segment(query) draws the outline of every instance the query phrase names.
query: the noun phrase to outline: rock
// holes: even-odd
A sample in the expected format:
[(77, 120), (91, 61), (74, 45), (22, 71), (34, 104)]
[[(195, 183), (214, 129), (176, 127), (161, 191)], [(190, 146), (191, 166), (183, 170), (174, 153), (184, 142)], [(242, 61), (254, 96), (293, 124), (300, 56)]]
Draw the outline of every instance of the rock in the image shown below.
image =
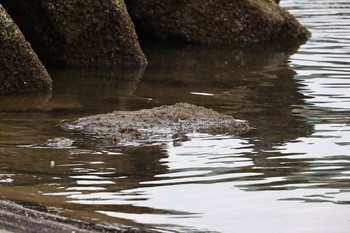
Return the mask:
[[(115, 144), (135, 142), (155, 142), (180, 138), (183, 140), (188, 138), (185, 134), (192, 133), (201, 133), (215, 135), (234, 135), (244, 133), (249, 130), (248, 124), (244, 121), (234, 119), (232, 116), (221, 114), (213, 110), (187, 103), (176, 103), (178, 104), (168, 106), (166, 105), (149, 109), (144, 109), (136, 111), (117, 111), (110, 113), (85, 117), (69, 123), (64, 123), (64, 128), (71, 130), (79, 131), (103, 140), (108, 144)], [(186, 115), (181, 121), (174, 119), (175, 115)]]
[(124, 226), (124, 225), (101, 223), (94, 223), (65, 217), (50, 213), (52, 210), (50, 211), (45, 207), (41, 205), (37, 206), (29, 202), (25, 204), (28, 206), (23, 206), (14, 202), (4, 200), (0, 200), (0, 233), (21, 232), (51, 232), (90, 233), (107, 232), (120, 233), (144, 233), (151, 232), (150, 230), (133, 227)]
[(197, 1), (187, 0), (129, 0), (126, 3), (140, 36), (147, 34), (163, 40), (177, 40), (194, 43), (205, 44), (238, 44), (236, 45), (248, 44), (265, 41), (277, 41), (302, 44), (310, 37), (310, 32), (304, 27), (286, 10), (280, 7), (276, 0), (201, 0)]
[(33, 0), (29, 1), (17, 0), (0, 0), (13, 19), (17, 23), (40, 57), (44, 62), (49, 63), (68, 65), (86, 66), (93, 65), (114, 65), (118, 64), (131, 65), (142, 65), (146, 63), (146, 59), (140, 47), (137, 36), (123, 0), (108, 0), (104, 1), (84, 0)]
[(52, 80), (48, 73), (32, 49), (30, 44), (25, 39), (18, 27), (0, 4), (0, 49), (1, 53), (0, 62), (0, 94), (22, 91), (35, 90), (50, 90), (52, 85)]

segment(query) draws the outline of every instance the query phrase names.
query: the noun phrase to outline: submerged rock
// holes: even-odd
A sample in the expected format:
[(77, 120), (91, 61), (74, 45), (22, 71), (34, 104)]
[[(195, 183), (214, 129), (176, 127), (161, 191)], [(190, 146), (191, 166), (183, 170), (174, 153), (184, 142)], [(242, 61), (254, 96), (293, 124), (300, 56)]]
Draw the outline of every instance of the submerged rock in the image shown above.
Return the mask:
[(41, 59), (47, 62), (57, 63), (65, 65), (77, 65), (81, 66), (92, 65), (113, 65), (118, 64), (135, 65), (146, 64), (146, 59), (140, 47), (137, 36), (123, 0), (108, 0), (104, 1), (84, 0), (33, 0), (29, 1), (17, 0), (0, 0), (0, 1), (9, 12), (11, 16), (19, 26)]
[(265, 41), (277, 41), (301, 44), (305, 42), (311, 33), (297, 21), (289, 12), (278, 5), (279, 1), (273, 0), (201, 0), (197, 1), (189, 0), (130, 0), (126, 2), (130, 13), (136, 25), (140, 35), (146, 34), (164, 40), (181, 40), (186, 42), (212, 44), (238, 44), (236, 45), (248, 44)]
[(10, 17), (0, 3), (0, 48), (1, 52), (0, 63), (0, 94), (22, 91), (35, 90), (51, 90), (52, 82), (51, 78), (46, 70), (32, 49), (30, 45), (25, 39), (23, 35), (17, 26)]
[[(245, 121), (237, 120), (232, 116), (221, 114), (211, 109), (186, 103), (179, 103), (169, 106), (163, 106), (135, 111), (117, 111), (110, 113), (85, 117), (69, 123), (65, 123), (64, 127), (71, 130), (76, 130), (104, 140), (109, 144), (114, 144), (134, 142), (144, 142), (159, 141), (173, 139), (188, 140), (187, 133), (202, 133), (214, 135), (234, 135), (244, 133), (248, 131), (249, 127)], [(180, 114), (184, 117), (179, 117)]]

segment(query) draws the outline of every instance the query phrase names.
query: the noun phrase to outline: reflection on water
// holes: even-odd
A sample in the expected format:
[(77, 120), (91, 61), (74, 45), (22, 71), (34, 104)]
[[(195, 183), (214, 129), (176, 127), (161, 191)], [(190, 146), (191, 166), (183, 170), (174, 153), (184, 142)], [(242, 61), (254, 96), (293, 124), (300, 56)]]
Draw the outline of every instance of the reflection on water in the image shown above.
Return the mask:
[[(49, 211), (92, 221), (132, 225), (168, 232), (346, 232), (350, 227), (350, 188), (350, 124), (349, 67), (350, 27), (347, 22), (350, 17), (350, 2), (342, 0), (326, 1), (287, 0), (280, 3), (292, 11), (313, 32), (313, 37), (295, 53), (278, 46), (266, 45), (244, 49), (232, 48), (172, 48), (162, 45), (149, 45), (144, 47), (149, 60), (149, 65), (146, 70), (87, 71), (70, 71), (50, 70), (55, 80), (53, 93), (49, 95), (41, 94), (9, 96), (0, 98), (0, 194), (2, 198), (20, 201), (32, 205), (46, 205)], [(104, 147), (96, 144), (88, 136), (64, 131), (59, 126), (60, 121), (98, 113), (103, 113), (115, 110), (134, 110), (167, 104), (172, 104), (181, 101), (202, 105), (247, 121), (255, 128), (245, 135), (235, 137), (195, 134), (180, 146), (175, 146), (168, 140), (155, 145), (144, 145), (136, 147)]]

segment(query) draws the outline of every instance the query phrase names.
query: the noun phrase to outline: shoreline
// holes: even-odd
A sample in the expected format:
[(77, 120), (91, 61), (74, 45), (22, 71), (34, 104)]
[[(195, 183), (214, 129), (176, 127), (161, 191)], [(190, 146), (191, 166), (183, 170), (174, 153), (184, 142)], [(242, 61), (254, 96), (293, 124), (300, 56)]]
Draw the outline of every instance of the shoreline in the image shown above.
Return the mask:
[(31, 209), (11, 201), (5, 200), (0, 200), (0, 233), (9, 233), (14, 232), (19, 233), (23, 232), (30, 233), (48, 232), (53, 233), (57, 232), (82, 233), (102, 232), (127, 233), (148, 233), (153, 231), (112, 224), (96, 224), (74, 219), (71, 219), (64, 217)]

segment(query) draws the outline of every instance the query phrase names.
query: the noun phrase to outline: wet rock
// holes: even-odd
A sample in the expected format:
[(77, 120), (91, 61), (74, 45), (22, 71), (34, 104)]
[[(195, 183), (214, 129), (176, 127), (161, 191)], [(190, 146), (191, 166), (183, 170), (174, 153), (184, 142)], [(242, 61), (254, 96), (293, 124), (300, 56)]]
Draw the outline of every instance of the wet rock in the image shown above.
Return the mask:
[(52, 81), (48, 73), (32, 49), (29, 43), (25, 39), (23, 35), (17, 26), (10, 17), (0, 3), (0, 49), (1, 53), (0, 62), (0, 94), (22, 91), (35, 90), (51, 90)]
[[(244, 133), (249, 130), (249, 126), (245, 121), (237, 120), (231, 116), (218, 113), (216, 111), (199, 106), (186, 103), (176, 103), (178, 104), (168, 106), (166, 105), (150, 109), (146, 109), (135, 111), (117, 111), (110, 113), (91, 116), (82, 118), (64, 125), (65, 129), (80, 131), (98, 138), (102, 139), (108, 144), (115, 144), (135, 142), (147, 142), (168, 140), (175, 139), (173, 140), (183, 141), (190, 140), (186, 134), (193, 133), (201, 133), (215, 135), (234, 135)], [(179, 114), (187, 117), (180, 119), (175, 119)]]
[(1, 0), (1, 2), (21, 29), (41, 59), (47, 63), (51, 62), (56, 64), (85, 66), (88, 65), (114, 65), (118, 64), (131, 65), (138, 65), (146, 63), (146, 59), (140, 47), (137, 36), (123, 0), (109, 0), (105, 1), (83, 0), (34, 0), (30, 1), (14, 0)]
[(304, 43), (310, 35), (310, 32), (304, 27), (286, 10), (280, 7), (276, 0), (204, 0), (197, 1), (186, 0), (129, 0), (126, 3), (140, 35), (149, 35), (164, 40), (181, 40), (187, 42), (206, 44), (235, 44), (240, 45), (272, 40), (277, 41), (293, 43)]
[(150, 230), (137, 228), (114, 224), (100, 224), (92, 223), (56, 215), (50, 213), (46, 207), (42, 206), (35, 206), (31, 203), (27, 203), (26, 207), (10, 201), (0, 200), (0, 232), (4, 233), (9, 232), (58, 232), (95, 233), (99, 232), (110, 233), (142, 233), (153, 232)]

